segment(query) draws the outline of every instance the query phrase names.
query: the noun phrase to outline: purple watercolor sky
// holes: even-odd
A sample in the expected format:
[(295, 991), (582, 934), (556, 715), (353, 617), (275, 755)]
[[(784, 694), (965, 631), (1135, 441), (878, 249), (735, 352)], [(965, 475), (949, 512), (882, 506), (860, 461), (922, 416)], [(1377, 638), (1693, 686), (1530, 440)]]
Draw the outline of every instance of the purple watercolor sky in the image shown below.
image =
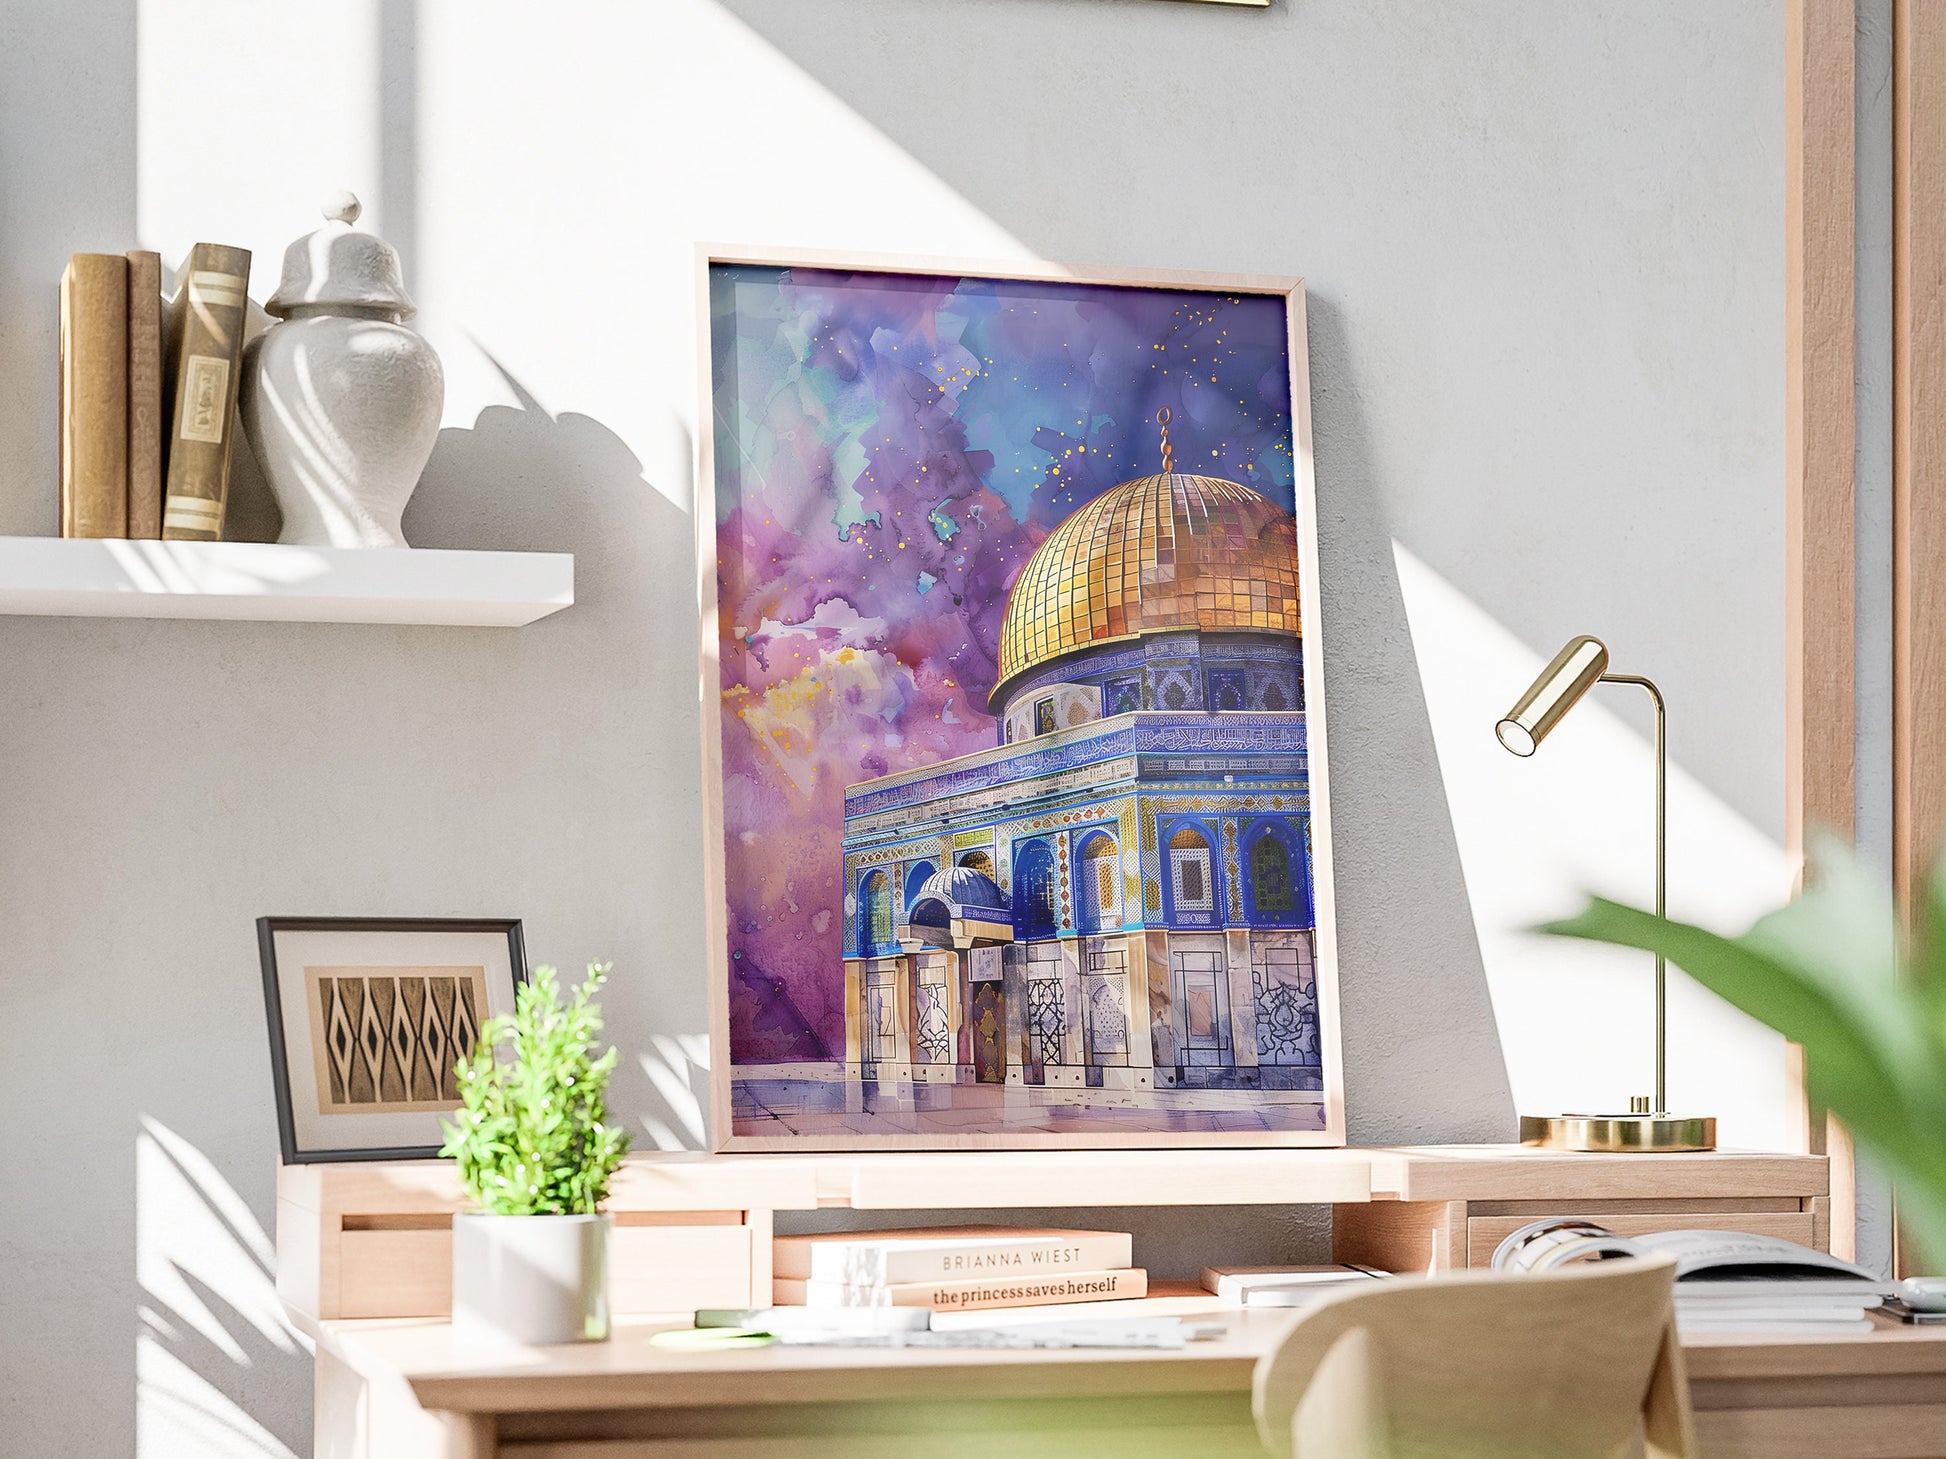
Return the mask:
[(739, 1063), (843, 1057), (842, 812), (847, 785), (992, 746), (996, 731), (987, 711), (1008, 588), (1035, 547), (1074, 509), (1119, 482), (1161, 469), (1156, 413), (1169, 406), (1176, 468), (1243, 481), (1290, 511), (1294, 484), (1284, 299), (1271, 296), (718, 265), (710, 276), (732, 1057)]

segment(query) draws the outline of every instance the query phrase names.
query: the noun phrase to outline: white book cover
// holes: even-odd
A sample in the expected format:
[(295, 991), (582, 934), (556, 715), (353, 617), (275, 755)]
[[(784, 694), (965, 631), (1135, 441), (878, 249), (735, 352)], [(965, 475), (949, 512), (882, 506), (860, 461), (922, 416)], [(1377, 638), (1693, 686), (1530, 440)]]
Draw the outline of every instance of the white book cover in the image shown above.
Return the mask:
[(1379, 1278), (1381, 1274), (1362, 1267), (1338, 1264), (1279, 1267), (1203, 1267), (1200, 1284), (1223, 1301), (1249, 1305), (1291, 1305), (1325, 1292)]
[(1780, 1332), (1818, 1334), (1860, 1333), (1872, 1331), (1875, 1325), (1868, 1317), (1861, 1316), (1851, 1319), (1811, 1319), (1799, 1317), (1766, 1318), (1757, 1316), (1712, 1319), (1696, 1318), (1684, 1313), (1677, 1313), (1677, 1324), (1680, 1332), (1693, 1334), (1750, 1332), (1775, 1333)]
[(1769, 1322), (1781, 1320), (1823, 1323), (1852, 1323), (1865, 1318), (1868, 1309), (1856, 1305), (1840, 1308), (1806, 1308), (1783, 1300), (1767, 1306), (1752, 1304), (1722, 1310), (1678, 1303), (1676, 1309), (1677, 1320), (1683, 1324), (1730, 1325), (1753, 1321)]
[(964, 1227), (872, 1232), (853, 1232), (777, 1237), (773, 1243), (773, 1274), (776, 1278), (817, 1281), (859, 1287), (1003, 1277), (1021, 1278), (1126, 1268), (1132, 1264), (1132, 1237), (1129, 1233), (1071, 1230)]
[(1693, 1292), (1694, 1281), (1676, 1288), (1676, 1310), (1731, 1315), (1753, 1309), (1772, 1311), (1783, 1306), (1810, 1316), (1831, 1311), (1853, 1315), (1885, 1304), (1877, 1290), (1848, 1290), (1844, 1292), (1805, 1291), (1806, 1286), (1823, 1289), (1823, 1282), (1758, 1282), (1738, 1285), (1733, 1292), (1716, 1292), (1715, 1287), (1730, 1288), (1730, 1282), (1704, 1282), (1710, 1292)]

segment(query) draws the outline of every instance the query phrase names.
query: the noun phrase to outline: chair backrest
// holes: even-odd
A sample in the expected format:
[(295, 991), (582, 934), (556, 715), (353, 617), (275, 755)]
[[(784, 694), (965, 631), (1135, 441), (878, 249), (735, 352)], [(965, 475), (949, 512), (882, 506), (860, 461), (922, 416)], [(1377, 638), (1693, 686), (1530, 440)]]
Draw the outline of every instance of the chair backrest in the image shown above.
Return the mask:
[(1606, 1260), (1539, 1275), (1472, 1273), (1375, 1285), (1321, 1300), (1305, 1312), (1279, 1347), (1258, 1362), (1253, 1405), (1262, 1442), (1277, 1459), (1517, 1459), (1626, 1459), (1641, 1434), (1651, 1459), (1694, 1459), (1695, 1443), (1673, 1312), (1673, 1260)]

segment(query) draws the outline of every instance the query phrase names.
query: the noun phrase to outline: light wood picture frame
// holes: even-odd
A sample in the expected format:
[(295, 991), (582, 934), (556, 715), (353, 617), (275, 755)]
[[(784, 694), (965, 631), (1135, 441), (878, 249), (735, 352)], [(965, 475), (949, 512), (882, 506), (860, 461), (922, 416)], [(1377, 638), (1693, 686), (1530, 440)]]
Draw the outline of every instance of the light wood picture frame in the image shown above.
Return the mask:
[(1302, 280), (704, 247), (697, 250), (702, 399), (696, 506), (714, 1147), (724, 1150), (1343, 1145), (1344, 1121), (1315, 496)]

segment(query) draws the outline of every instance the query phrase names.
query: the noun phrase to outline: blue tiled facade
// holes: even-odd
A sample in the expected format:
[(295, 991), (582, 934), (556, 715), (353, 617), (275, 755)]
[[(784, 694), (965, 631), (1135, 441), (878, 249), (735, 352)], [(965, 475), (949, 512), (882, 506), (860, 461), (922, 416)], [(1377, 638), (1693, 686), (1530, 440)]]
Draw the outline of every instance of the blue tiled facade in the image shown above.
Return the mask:
[[(856, 1078), (1088, 1085), (1112, 1089), (1319, 1089), (1320, 1077), (1305, 713), (1261, 708), (1284, 693), (1301, 705), (1296, 644), (1256, 634), (1172, 633), (1051, 664), (1013, 691), (1008, 707), (1036, 707), (1057, 684), (1071, 691), (1051, 708), (1086, 703), (1075, 690), (1094, 690), (1099, 709), (1075, 723), (917, 771), (861, 783), (847, 791), (845, 827), (847, 1062)], [(911, 911), (931, 877), (957, 866), (991, 877), (1010, 923), (952, 939)], [(1148, 703), (1158, 683), (1197, 686), (1191, 710), (1115, 709), (1113, 694), (1132, 679)], [(1243, 705), (1239, 710), (1208, 705), (1210, 682)]]

